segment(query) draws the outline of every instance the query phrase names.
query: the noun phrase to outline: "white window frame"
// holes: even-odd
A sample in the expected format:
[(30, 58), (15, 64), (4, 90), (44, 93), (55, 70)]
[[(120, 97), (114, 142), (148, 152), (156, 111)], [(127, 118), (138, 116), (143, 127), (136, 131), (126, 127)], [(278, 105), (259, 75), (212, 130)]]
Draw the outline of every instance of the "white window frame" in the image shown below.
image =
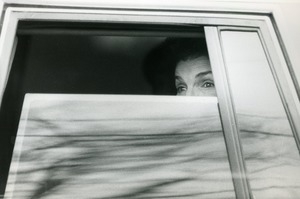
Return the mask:
[(297, 141), (299, 148), (299, 137), (300, 129), (299, 116), (300, 110), (299, 97), (296, 90), (297, 86), (289, 70), (291, 68), (286, 63), (287, 56), (285, 56), (272, 22), (269, 16), (261, 13), (249, 14), (218, 12), (201, 12), (197, 10), (180, 11), (176, 10), (156, 10), (116, 9), (107, 9), (103, 8), (91, 9), (59, 8), (11, 7), (7, 7), (5, 11), (0, 41), (0, 102), (2, 101), (3, 95), (8, 79), (16, 45), (16, 34), (18, 26), (18, 22), (23, 20), (36, 21), (61, 21), (70, 22), (74, 21), (87, 22), (103, 22), (136, 23), (136, 22), (148, 24), (180, 24), (185, 25), (190, 24), (201, 25), (205, 25), (205, 29), (208, 46), (213, 46), (215, 50), (209, 49), (210, 58), (215, 57), (211, 61), (215, 78), (225, 137), (234, 185), (237, 198), (251, 198), (251, 191), (246, 176), (246, 172), (238, 132), (235, 113), (226, 75), (220, 41), (219, 32), (225, 28), (237, 27), (242, 29), (245, 28), (250, 28), (259, 30), (264, 46), (268, 51), (268, 57), (271, 64), (277, 85), (293, 128)]

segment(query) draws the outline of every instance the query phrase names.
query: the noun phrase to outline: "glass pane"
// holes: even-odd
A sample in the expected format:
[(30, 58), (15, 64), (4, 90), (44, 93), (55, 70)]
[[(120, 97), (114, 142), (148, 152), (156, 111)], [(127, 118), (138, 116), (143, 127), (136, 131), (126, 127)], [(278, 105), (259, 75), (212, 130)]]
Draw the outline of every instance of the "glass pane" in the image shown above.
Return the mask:
[(21, 118), (8, 184), (6, 192), (7, 196), (13, 194), (13, 198), (159, 198), (234, 198), (235, 196), (217, 105), (217, 99), (213, 97), (132, 96), (108, 95), (37, 95), (31, 94), (26, 97)]
[(244, 156), (253, 194), (257, 198), (300, 198), (300, 161), (299, 154), (291, 128), (281, 100), (267, 59), (258, 34), (254, 32), (222, 31), (221, 35), (225, 59), (230, 86), (237, 116)]

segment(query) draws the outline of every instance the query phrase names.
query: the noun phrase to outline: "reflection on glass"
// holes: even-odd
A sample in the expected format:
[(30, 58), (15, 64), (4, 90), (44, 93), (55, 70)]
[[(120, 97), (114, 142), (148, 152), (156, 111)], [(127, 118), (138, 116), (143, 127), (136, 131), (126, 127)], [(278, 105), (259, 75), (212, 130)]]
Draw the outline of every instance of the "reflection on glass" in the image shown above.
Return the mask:
[[(8, 188), (6, 192), (7, 196), (13, 194), (13, 198), (132, 198), (231, 198), (235, 197), (217, 106), (217, 101), (215, 97), (198, 98), (150, 96), (94, 96), (42, 95), (31, 95), (26, 100), (18, 133), (12, 166), (10, 172)], [(19, 153), (20, 159), (16, 158)]]
[(258, 34), (253, 32), (222, 31), (221, 34), (230, 86), (235, 106), (245, 160), (253, 195), (257, 198), (300, 198), (300, 160), (298, 150), (283, 106), (280, 97)]

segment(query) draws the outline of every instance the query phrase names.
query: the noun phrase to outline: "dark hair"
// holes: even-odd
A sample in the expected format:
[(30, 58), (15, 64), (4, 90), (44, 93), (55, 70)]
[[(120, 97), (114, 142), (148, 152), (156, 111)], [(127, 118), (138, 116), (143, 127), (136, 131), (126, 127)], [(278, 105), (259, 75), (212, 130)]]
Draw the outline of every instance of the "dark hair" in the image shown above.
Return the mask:
[(175, 95), (176, 91), (174, 77), (175, 70), (176, 66), (180, 61), (184, 61), (189, 59), (193, 59), (202, 56), (208, 56), (207, 50), (206, 43), (204, 38), (168, 38), (163, 42), (150, 51), (150, 52), (146, 57), (144, 61), (144, 72), (147, 79), (152, 86), (154, 94)]

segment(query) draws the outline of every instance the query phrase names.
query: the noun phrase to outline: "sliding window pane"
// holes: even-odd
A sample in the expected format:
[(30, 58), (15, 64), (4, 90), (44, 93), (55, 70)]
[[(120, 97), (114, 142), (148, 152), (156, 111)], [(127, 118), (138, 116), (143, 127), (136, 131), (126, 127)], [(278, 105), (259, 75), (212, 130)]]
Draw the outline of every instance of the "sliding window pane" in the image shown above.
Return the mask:
[(31, 94), (26, 97), (16, 142), (6, 193), (7, 198), (57, 198), (184, 198), (231, 198), (235, 197), (216, 99), (215, 97), (134, 96), (106, 95), (75, 95)]

